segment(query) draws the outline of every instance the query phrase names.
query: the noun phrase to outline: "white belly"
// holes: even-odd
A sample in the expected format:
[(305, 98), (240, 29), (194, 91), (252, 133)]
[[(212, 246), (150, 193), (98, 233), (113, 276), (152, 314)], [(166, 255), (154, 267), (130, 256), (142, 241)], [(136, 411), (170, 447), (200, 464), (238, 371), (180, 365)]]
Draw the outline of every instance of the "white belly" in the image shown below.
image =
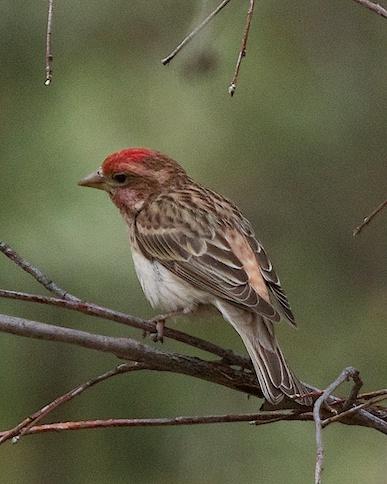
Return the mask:
[(173, 274), (157, 262), (150, 261), (143, 256), (139, 250), (132, 248), (132, 256), (136, 272), (142, 288), (147, 299), (154, 308), (157, 307), (164, 311), (176, 311), (191, 308), (199, 304), (205, 304), (210, 303), (212, 298), (201, 291), (195, 288)]

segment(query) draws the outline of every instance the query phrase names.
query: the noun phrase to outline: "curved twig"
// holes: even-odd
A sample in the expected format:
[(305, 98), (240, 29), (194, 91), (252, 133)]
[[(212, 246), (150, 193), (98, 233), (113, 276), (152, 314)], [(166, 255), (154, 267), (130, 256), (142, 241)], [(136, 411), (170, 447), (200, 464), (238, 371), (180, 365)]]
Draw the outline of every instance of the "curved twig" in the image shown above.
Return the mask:
[(80, 299), (72, 295), (58, 285), (39, 269), (34, 266), (29, 262), (17, 253), (10, 245), (3, 241), (0, 241), (0, 251), (13, 262), (22, 269), (29, 274), (40, 284), (46, 289), (50, 292), (65, 300), (77, 302), (80, 302)]
[(12, 439), (13, 442), (17, 441), (23, 435), (28, 434), (32, 427), (36, 427), (37, 423), (58, 407), (78, 396), (86, 390), (99, 383), (118, 375), (134, 371), (142, 370), (148, 368), (145, 364), (141, 364), (137, 362), (130, 362), (132, 363), (121, 364), (110, 370), (80, 385), (60, 396), (29, 416), (13, 428), (5, 432), (0, 433), (0, 445), (6, 441)]
[[(361, 384), (359, 384), (360, 380), (358, 371), (350, 366), (342, 371), (338, 378), (327, 387), (319, 398), (315, 402), (313, 410), (313, 414), (316, 430), (316, 443), (317, 447), (316, 452), (315, 480), (315, 484), (321, 484), (321, 478), (323, 469), (324, 455), (324, 450), (322, 438), (322, 429), (323, 427), (321, 419), (321, 409), (323, 405), (328, 405), (328, 401), (332, 394), (343, 382), (348, 380), (351, 378), (354, 380), (357, 393)], [(352, 390), (350, 398), (354, 393)]]
[(377, 14), (384, 17), (385, 18), (387, 18), (387, 11), (385, 8), (378, 4), (369, 0), (353, 0), (357, 3), (363, 6)]

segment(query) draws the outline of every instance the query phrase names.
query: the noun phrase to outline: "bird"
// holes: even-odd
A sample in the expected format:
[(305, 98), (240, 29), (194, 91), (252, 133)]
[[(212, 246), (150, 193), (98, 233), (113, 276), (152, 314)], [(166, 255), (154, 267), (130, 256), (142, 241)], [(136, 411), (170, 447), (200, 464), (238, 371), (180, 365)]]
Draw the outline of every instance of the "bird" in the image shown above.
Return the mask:
[(296, 326), (295, 318), (279, 279), (263, 246), (255, 236), (252, 226), (233, 202), (212, 190), (194, 181), (179, 163), (159, 152), (148, 148), (131, 147), (109, 155), (97, 170), (79, 181), (79, 186), (96, 188), (105, 191), (119, 210), (128, 228), (130, 246), (135, 270), (143, 291), (151, 306), (167, 312), (192, 312), (201, 307), (214, 307), (240, 336), (250, 357), (265, 400), (276, 407), (286, 396), (302, 405), (310, 405), (310, 389), (297, 378), (286, 362), (275, 335), (275, 325), (283, 318), (292, 326)]

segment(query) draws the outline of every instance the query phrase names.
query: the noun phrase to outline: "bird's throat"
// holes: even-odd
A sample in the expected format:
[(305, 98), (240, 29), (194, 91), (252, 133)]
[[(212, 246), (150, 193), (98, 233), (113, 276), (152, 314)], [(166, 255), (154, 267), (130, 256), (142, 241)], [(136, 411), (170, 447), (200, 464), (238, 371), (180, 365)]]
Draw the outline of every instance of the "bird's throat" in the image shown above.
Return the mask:
[(143, 207), (146, 198), (143, 192), (139, 190), (128, 188), (124, 189), (118, 190), (113, 193), (109, 194), (110, 197), (113, 202), (118, 208), (124, 217), (125, 219), (134, 217)]

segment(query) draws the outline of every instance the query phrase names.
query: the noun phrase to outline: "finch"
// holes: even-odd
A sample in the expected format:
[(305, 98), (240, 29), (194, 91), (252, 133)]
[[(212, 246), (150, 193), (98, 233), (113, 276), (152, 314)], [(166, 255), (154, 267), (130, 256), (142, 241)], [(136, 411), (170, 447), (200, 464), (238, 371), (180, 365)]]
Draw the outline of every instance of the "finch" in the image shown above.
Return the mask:
[(285, 396), (295, 399), (300, 404), (310, 404), (309, 390), (297, 378), (287, 364), (274, 334), (274, 326), (282, 317), (295, 327), (295, 320), (285, 293), (262, 244), (256, 239), (250, 223), (242, 214), (236, 205), (224, 197), (192, 180), (177, 162), (159, 152), (143, 148), (129, 148), (112, 154), (105, 159), (100, 168), (80, 181), (78, 185), (105, 190), (119, 210), (129, 230), (129, 239), (135, 269), (145, 295), (152, 306), (168, 312), (193, 310), (201, 305), (212, 305), (218, 310), (226, 321), (230, 323), (241, 337), (253, 364), (263, 396), (273, 405), (278, 405)]

